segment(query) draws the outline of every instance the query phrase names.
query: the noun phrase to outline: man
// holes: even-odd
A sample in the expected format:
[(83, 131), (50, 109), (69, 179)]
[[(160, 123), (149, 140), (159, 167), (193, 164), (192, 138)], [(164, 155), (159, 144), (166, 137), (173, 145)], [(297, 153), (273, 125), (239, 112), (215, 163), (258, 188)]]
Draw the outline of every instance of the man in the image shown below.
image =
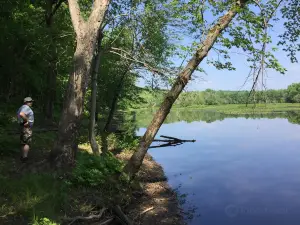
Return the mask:
[(34, 121), (34, 114), (31, 108), (33, 103), (33, 99), (31, 97), (27, 97), (25, 98), (24, 99), (24, 103), (19, 109), (17, 113), (18, 122), (20, 126), (20, 131), (21, 151), (21, 158), (20, 158), (22, 162), (26, 162), (28, 159), (28, 154), (30, 147), (30, 146), (32, 139), (32, 128)]

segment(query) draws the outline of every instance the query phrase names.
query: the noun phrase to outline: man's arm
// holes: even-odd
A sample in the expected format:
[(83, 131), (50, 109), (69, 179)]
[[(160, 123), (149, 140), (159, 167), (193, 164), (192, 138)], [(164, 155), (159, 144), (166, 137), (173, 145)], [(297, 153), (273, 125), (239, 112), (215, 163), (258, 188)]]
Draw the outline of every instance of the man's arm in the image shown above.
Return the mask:
[(24, 124), (23, 122), (24, 126), (27, 126), (29, 124), (28, 121), (28, 117), (27, 116), (28, 112), (28, 108), (27, 107), (23, 107), (25, 108), (22, 108), (19, 114), (19, 115), (23, 120)]
[(26, 115), (22, 110), (19, 114), (22, 119), (23, 119), (24, 123), (27, 123), (28, 121), (28, 119)]

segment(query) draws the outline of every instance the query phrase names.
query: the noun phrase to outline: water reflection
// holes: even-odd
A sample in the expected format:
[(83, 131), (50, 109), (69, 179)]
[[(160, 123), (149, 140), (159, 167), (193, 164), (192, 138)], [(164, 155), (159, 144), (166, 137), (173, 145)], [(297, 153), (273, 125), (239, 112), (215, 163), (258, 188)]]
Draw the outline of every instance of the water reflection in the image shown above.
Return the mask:
[[(177, 111), (171, 113), (166, 124), (163, 125), (158, 135), (164, 134), (185, 139), (197, 139), (196, 143), (188, 143), (172, 148), (150, 149), (150, 153), (164, 168), (170, 184), (174, 188), (178, 187), (179, 194), (183, 196), (185, 201), (183, 205), (186, 212), (194, 212), (195, 216), (192, 220), (188, 220), (188, 224), (214, 225), (218, 224), (227, 225), (280, 224), (299, 225), (300, 219), (300, 126), (296, 125), (300, 123), (299, 112), (287, 112), (258, 115), (250, 115), (243, 117), (236, 115), (227, 116), (223, 114), (197, 111)], [(142, 127), (137, 134), (141, 134), (146, 130)], [(147, 118), (143, 118), (144, 123)], [(137, 123), (142, 125), (141, 121)]]
[[(217, 121), (222, 121), (227, 118), (239, 118), (254, 119), (269, 118), (267, 119), (283, 118), (287, 119), (291, 123), (300, 124), (300, 111), (273, 112), (267, 113), (253, 113), (249, 112), (248, 114), (228, 114), (210, 111), (204, 110), (195, 110), (181, 109), (179, 110), (174, 110), (170, 112), (164, 124), (175, 123), (173, 122), (183, 121), (189, 123), (197, 121), (203, 121), (207, 123), (211, 123)], [(155, 111), (148, 110), (146, 111), (141, 111), (137, 113), (137, 122), (139, 127), (146, 127), (151, 121)]]

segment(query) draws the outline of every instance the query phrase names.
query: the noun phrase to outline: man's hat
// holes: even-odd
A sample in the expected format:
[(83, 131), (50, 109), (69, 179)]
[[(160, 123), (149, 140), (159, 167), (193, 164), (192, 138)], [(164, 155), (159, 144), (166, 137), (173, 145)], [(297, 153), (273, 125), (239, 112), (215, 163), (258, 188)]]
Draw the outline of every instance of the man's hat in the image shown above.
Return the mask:
[(33, 99), (31, 97), (27, 97), (25, 98), (24, 99), (24, 103), (29, 102), (33, 102)]

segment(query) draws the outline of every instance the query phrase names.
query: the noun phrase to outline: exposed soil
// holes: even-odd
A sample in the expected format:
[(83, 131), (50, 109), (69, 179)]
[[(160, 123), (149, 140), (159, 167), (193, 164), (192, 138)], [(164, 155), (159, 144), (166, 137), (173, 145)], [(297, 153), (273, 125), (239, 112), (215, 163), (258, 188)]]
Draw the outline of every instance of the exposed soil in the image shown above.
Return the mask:
[[(184, 224), (181, 211), (176, 197), (176, 193), (172, 190), (168, 184), (162, 168), (157, 162), (155, 162), (151, 156), (147, 154), (145, 158), (141, 169), (138, 174), (137, 178), (140, 182), (142, 186), (142, 192), (133, 197), (133, 199), (127, 210), (129, 218), (134, 218), (134, 224), (152, 225), (156, 224), (169, 225), (182, 225)], [(116, 156), (123, 160), (128, 160), (132, 154), (128, 153), (121, 153)]]

